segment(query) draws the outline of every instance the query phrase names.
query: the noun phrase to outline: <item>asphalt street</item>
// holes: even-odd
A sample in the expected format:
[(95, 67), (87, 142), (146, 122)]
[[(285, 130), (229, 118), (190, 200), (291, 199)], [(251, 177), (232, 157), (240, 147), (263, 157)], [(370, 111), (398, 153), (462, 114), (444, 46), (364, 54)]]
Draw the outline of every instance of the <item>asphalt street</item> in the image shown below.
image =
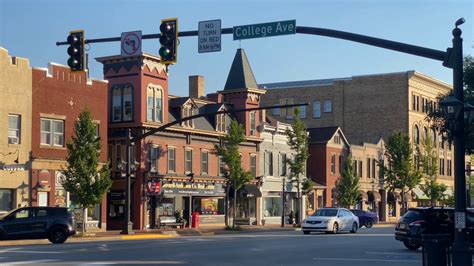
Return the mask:
[(357, 234), (341, 233), (336, 235), (315, 233), (308, 235), (304, 235), (299, 231), (252, 233), (242, 233), (222, 235), (160, 239), (108, 241), (99, 241), (76, 243), (67, 243), (60, 245), (50, 244), (0, 247), (0, 265), (28, 264), (41, 265), (108, 265), (112, 264), (143, 265), (294, 265), (346, 265), (357, 266), (382, 265), (387, 266), (394, 265), (421, 265), (421, 251), (409, 251), (399, 242), (394, 240), (392, 227), (384, 228), (360, 229)]

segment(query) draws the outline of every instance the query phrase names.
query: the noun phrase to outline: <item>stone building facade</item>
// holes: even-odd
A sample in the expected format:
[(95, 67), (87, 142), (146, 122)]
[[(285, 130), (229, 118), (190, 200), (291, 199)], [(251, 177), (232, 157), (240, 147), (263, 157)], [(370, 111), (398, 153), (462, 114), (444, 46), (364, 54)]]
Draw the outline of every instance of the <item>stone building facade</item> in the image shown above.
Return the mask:
[(29, 192), (31, 163), (30, 159), (31, 141), (32, 85), (32, 72), (28, 59), (18, 57), (10, 56), (6, 49), (0, 47), (0, 123), (2, 126), (0, 132), (0, 215), (5, 213), (20, 206), (28, 206), (30, 202), (31, 196)]

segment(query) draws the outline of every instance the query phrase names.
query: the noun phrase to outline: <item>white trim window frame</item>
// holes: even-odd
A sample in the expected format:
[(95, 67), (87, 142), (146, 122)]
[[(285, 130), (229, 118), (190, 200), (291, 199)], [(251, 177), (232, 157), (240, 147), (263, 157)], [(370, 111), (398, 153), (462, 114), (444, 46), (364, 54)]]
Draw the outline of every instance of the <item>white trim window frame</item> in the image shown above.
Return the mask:
[(206, 175), (209, 173), (209, 152), (206, 150), (202, 150), (201, 153), (201, 174)]
[(191, 149), (185, 149), (185, 157), (184, 155), (185, 163), (185, 174), (193, 173), (192, 167), (193, 165), (192, 154), (193, 156), (193, 150)]
[(64, 147), (64, 120), (51, 119), (47, 118), (41, 118), (41, 137), (40, 141), (41, 145), (48, 146), (60, 147)]
[(168, 172), (172, 173), (176, 172), (176, 148), (174, 147), (168, 147)]
[(313, 118), (320, 118), (321, 116), (321, 102), (317, 101), (314, 101), (313, 104)]
[(21, 115), (15, 114), (9, 114), (8, 117), (8, 144), (20, 144), (21, 142)]

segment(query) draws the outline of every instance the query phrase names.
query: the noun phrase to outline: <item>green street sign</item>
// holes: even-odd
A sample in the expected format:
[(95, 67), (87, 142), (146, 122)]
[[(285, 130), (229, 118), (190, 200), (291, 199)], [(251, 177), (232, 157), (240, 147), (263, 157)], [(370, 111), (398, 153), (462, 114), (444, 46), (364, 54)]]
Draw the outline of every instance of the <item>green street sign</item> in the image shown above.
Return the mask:
[(296, 20), (288, 20), (286, 21), (282, 21), (266, 23), (256, 24), (237, 26), (233, 27), (233, 40), (238, 40), (256, 38), (269, 37), (282, 35), (295, 34), (296, 32)]

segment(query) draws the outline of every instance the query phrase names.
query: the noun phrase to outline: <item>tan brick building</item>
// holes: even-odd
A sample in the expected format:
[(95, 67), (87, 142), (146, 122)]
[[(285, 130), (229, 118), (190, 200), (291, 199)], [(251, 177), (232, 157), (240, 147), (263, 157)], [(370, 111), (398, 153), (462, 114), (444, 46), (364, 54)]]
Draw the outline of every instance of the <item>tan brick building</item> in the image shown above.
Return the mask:
[(27, 206), (31, 199), (29, 191), (29, 179), (31, 142), (32, 86), (32, 71), (28, 59), (10, 56), (5, 48), (0, 47), (0, 123), (1, 127), (0, 134), (0, 215), (19, 206)]

